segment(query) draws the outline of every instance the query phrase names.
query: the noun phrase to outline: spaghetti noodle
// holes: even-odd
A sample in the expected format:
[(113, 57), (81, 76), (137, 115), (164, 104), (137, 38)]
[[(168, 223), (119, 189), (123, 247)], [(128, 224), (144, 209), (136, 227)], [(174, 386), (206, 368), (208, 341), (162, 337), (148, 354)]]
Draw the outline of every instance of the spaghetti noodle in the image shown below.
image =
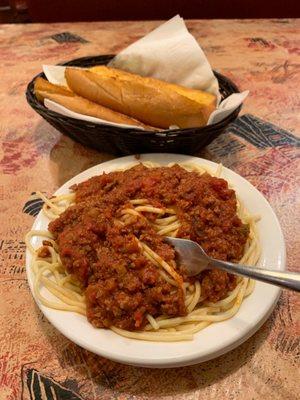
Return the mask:
[[(168, 341), (191, 340), (194, 334), (212, 323), (229, 319), (237, 313), (244, 298), (253, 292), (254, 282), (246, 278), (234, 278), (228, 275), (215, 275), (219, 280), (219, 287), (226, 279), (225, 295), (213, 293), (211, 285), (213, 276), (205, 275), (199, 279), (188, 280), (182, 271), (176, 264), (174, 254), (166, 246), (161, 251), (161, 236), (186, 236), (186, 221), (182, 216), (187, 203), (195, 200), (192, 193), (187, 190), (186, 201), (184, 197), (180, 203), (173, 204), (167, 192), (164, 198), (168, 204), (162, 207), (162, 202), (158, 201), (158, 196), (152, 195), (150, 189), (156, 185), (155, 174), (150, 175), (148, 187), (145, 183), (149, 176), (143, 171), (145, 187), (142, 194), (148, 193), (148, 197), (126, 199), (126, 201), (117, 200), (119, 205), (116, 216), (111, 223), (113, 231), (106, 232), (107, 236), (114, 234), (113, 240), (119, 240), (115, 249), (125, 246), (127, 261), (125, 272), (122, 265), (118, 265), (118, 274), (124, 274), (127, 292), (131, 290), (134, 297), (133, 283), (127, 284), (128, 265), (135, 264), (135, 268), (141, 268), (137, 274), (146, 276), (142, 284), (148, 288), (143, 292), (147, 297), (152, 296), (146, 311), (143, 302), (139, 299), (141, 306), (135, 308), (134, 318), (130, 323), (131, 329), (123, 329), (129, 324), (127, 316), (117, 319), (120, 313), (126, 314), (126, 307), (130, 307), (124, 294), (123, 282), (116, 291), (116, 277), (110, 276), (105, 282), (106, 288), (112, 284), (111, 297), (115, 296), (119, 299), (118, 308), (114, 305), (113, 311), (115, 320), (120, 324), (105, 324), (105, 317), (100, 321), (101, 327), (108, 327), (116, 333), (129, 338), (154, 341)], [(70, 250), (70, 243), (80, 237), (80, 231), (73, 239), (74, 233), (68, 226), (75, 223), (63, 221), (64, 226), (50, 224), (54, 234), (49, 231), (30, 231), (25, 238), (27, 247), (32, 255), (32, 268), (34, 275), (34, 293), (36, 298), (47, 307), (88, 315), (95, 327), (99, 322), (94, 316), (99, 310), (97, 295), (98, 283), (94, 277), (88, 279), (83, 269), (77, 271), (66, 266), (71, 250), (78, 251), (77, 247)], [(183, 164), (179, 167), (171, 163), (168, 168), (173, 171), (174, 177), (181, 175), (181, 170), (204, 177), (218, 194), (221, 200), (233, 207), (236, 215), (232, 217), (233, 228), (225, 226), (224, 231), (234, 229), (236, 237), (228, 236), (227, 240), (230, 244), (228, 253), (243, 254), (239, 261), (244, 264), (255, 265), (260, 255), (260, 247), (256, 225), (257, 217), (249, 215), (240, 200), (235, 197), (220, 178), (222, 170), (220, 165), (215, 173), (202, 166), (191, 164)], [(43, 211), (50, 220), (60, 221), (60, 216), (65, 215), (65, 211), (79, 213), (75, 204), (84, 205), (84, 193), (97, 205), (98, 193), (95, 188), (99, 183), (96, 179), (91, 186), (83, 184), (83, 192), (68, 193), (48, 199), (41, 193), (37, 193), (44, 201)], [(204, 215), (209, 225), (211, 216), (209, 205), (216, 200), (204, 189), (203, 202), (205, 199), (209, 212)], [(211, 252), (215, 251), (205, 239), (205, 232), (199, 230), (199, 243), (207, 247), (206, 251)], [(35, 235), (44, 239), (42, 247), (35, 249), (30, 241)], [(107, 178), (107, 182), (101, 190), (111, 191), (116, 182)], [(125, 245), (115, 233), (118, 229), (127, 235)], [(151, 163), (143, 163), (143, 169), (155, 170), (160, 167)], [(107, 248), (101, 250), (102, 264), (106, 262)], [(223, 203), (218, 203), (214, 210), (221, 216)], [(243, 244), (239, 247), (233, 242), (237, 236)], [(67, 229), (66, 238), (57, 234)], [(118, 264), (122, 263), (116, 255), (112, 254)], [(150, 267), (144, 271), (143, 266), (149, 263)], [(163, 296), (169, 299), (169, 303), (164, 303)], [(143, 233), (131, 234), (139, 229)], [(46, 289), (52, 296), (44, 295)], [(161, 169), (162, 177), (167, 168)], [(101, 236), (103, 232), (98, 231), (96, 235)], [(71, 265), (73, 269), (78, 260)], [(227, 215), (231, 209), (225, 209)], [(148, 310), (153, 310), (154, 316)], [(142, 259), (138, 256), (140, 252)], [(160, 302), (160, 306), (155, 305)]]

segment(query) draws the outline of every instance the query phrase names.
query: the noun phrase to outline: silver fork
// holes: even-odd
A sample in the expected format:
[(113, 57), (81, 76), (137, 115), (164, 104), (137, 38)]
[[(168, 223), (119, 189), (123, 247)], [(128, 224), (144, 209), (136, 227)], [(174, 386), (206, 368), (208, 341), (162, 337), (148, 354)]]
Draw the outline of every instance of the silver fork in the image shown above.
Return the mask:
[(165, 237), (165, 241), (174, 247), (181, 263), (185, 266), (188, 276), (194, 276), (198, 274), (202, 271), (209, 268), (218, 268), (233, 274), (244, 276), (278, 286), (299, 292), (300, 292), (300, 273), (284, 271), (280, 271), (268, 269), (264, 269), (226, 262), (214, 259), (208, 256), (199, 244), (191, 240), (171, 237)]

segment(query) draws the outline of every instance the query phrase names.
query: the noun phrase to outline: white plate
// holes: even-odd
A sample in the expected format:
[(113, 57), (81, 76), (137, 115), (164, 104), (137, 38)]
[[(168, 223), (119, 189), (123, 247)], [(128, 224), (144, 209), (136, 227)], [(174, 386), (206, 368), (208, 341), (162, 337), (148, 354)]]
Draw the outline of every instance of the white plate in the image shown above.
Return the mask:
[[(166, 343), (148, 342), (124, 338), (108, 330), (94, 329), (85, 317), (74, 313), (54, 310), (37, 303), (46, 317), (59, 331), (73, 342), (90, 351), (113, 360), (132, 365), (152, 367), (169, 367), (189, 365), (208, 360), (216, 357), (238, 346), (253, 334), (267, 319), (275, 306), (281, 290), (274, 286), (257, 282), (254, 291), (243, 303), (238, 313), (231, 319), (211, 325), (195, 335), (193, 341)], [(279, 270), (285, 270), (285, 247), (283, 235), (278, 221), (272, 209), (264, 197), (249, 182), (229, 169), (224, 167), (222, 177), (229, 180), (249, 211), (253, 214), (260, 214), (261, 216), (258, 226), (262, 248), (262, 254), (258, 265)], [(70, 186), (102, 173), (128, 166), (137, 161), (132, 155), (100, 164), (81, 173), (63, 185), (55, 194), (67, 193)], [(216, 169), (217, 164), (207, 160), (188, 156), (172, 154), (146, 154), (141, 156), (140, 161), (152, 161), (165, 165), (171, 162), (184, 162), (191, 161), (198, 164), (205, 164)], [(32, 229), (47, 229), (48, 221), (41, 211), (37, 217)], [(29, 284), (32, 292), (33, 274), (29, 267), (31, 256), (27, 250), (26, 257), (26, 267)], [(38, 244), (38, 239), (32, 241), (34, 246)]]

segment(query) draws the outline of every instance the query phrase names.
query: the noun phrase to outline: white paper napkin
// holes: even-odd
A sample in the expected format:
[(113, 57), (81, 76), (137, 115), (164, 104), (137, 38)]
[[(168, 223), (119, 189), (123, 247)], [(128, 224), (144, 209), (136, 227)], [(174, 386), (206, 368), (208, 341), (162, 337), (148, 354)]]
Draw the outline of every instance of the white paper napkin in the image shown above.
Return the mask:
[(220, 98), (218, 82), (213, 73), (209, 63), (203, 51), (193, 36), (188, 31), (183, 19), (177, 15), (119, 53), (108, 65), (144, 76), (148, 76), (174, 83), (193, 89), (198, 89), (209, 92)]
[[(203, 90), (217, 95), (218, 104), (217, 108), (211, 115), (208, 121), (208, 125), (218, 122), (225, 118), (244, 101), (249, 92), (247, 91), (237, 94), (233, 94), (220, 103), (221, 97), (218, 82), (204, 53), (195, 39), (188, 31), (183, 19), (178, 15), (160, 26), (141, 39), (132, 44), (118, 54), (108, 65), (144, 76), (148, 76), (174, 83), (190, 88)], [(102, 120), (97, 118), (75, 113), (62, 106), (51, 101), (47, 100), (45, 106), (51, 108), (54, 112), (54, 106), (56, 112), (75, 118), (98, 123), (104, 123), (108, 125), (132, 128), (134, 126), (119, 124)], [(54, 84), (66, 85), (66, 81), (64, 75), (65, 67), (59, 66), (44, 65), (43, 69), (48, 81)], [(141, 127), (134, 127), (141, 129)]]
[(220, 122), (233, 112), (233, 111), (241, 105), (248, 95), (249, 91), (247, 90), (240, 93), (235, 93), (231, 95), (222, 101), (219, 105), (216, 110), (212, 112), (208, 120), (208, 121), (207, 125), (211, 125), (211, 124)]

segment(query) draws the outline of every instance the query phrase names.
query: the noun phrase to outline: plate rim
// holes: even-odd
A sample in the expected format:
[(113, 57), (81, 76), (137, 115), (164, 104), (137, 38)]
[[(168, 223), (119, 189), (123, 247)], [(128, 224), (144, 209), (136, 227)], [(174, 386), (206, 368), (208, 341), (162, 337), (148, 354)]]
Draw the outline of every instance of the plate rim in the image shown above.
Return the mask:
[[(81, 347), (96, 354), (124, 364), (146, 367), (157, 368), (164, 368), (185, 366), (207, 361), (220, 356), (232, 350), (240, 345), (248, 339), (262, 326), (272, 313), (278, 301), (281, 291), (279, 287), (274, 287), (273, 300), (267, 311), (263, 313), (253, 326), (248, 327), (247, 331), (234, 340), (229, 340), (228, 344), (220, 347), (213, 352), (201, 356), (195, 351), (192, 355), (176, 354), (172, 357), (166, 357), (146, 359), (142, 356), (133, 355), (133, 356), (116, 355), (108, 349), (101, 348), (101, 352), (93, 343), (87, 343), (84, 339), (63, 330), (56, 323), (55, 319), (50, 314), (50, 309), (44, 306), (35, 298), (32, 285), (32, 272), (30, 269), (30, 262), (31, 256), (27, 248), (26, 251), (26, 274), (31, 293), (36, 303), (40, 310), (50, 323), (62, 334), (67, 338)], [(74, 183), (73, 180), (79, 182), (89, 179), (86, 175), (94, 176), (103, 172), (108, 168), (112, 170), (119, 168), (121, 163), (129, 163), (142, 161), (158, 161), (152, 159), (161, 158), (162, 156), (176, 158), (178, 163), (188, 159), (214, 167), (219, 164), (203, 158), (198, 157), (172, 153), (148, 153), (140, 155), (139, 159), (133, 155), (116, 158), (100, 163), (81, 172), (70, 179), (58, 188), (54, 193), (65, 192)], [(278, 253), (281, 261), (279, 270), (285, 270), (286, 264), (286, 248), (283, 233), (278, 219), (273, 209), (265, 197), (245, 178), (227, 167), (223, 166), (225, 172), (227, 171), (234, 176), (250, 185), (251, 190), (263, 200), (264, 204), (270, 211), (273, 219), (277, 226), (281, 247)], [(40, 220), (44, 217), (41, 210), (36, 217), (31, 229), (35, 229), (40, 224)], [(154, 342), (143, 342), (151, 345)], [(133, 339), (127, 339), (125, 340), (133, 341)], [(114, 167), (115, 162), (118, 166)]]

